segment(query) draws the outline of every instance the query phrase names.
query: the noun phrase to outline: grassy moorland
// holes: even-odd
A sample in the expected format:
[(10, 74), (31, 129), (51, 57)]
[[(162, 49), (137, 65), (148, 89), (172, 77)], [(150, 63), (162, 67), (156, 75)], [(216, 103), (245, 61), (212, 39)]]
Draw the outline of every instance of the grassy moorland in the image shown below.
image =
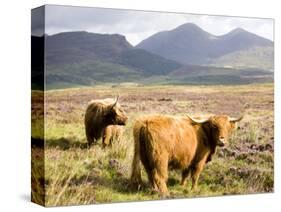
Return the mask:
[[(44, 201), (47, 206), (99, 203), (162, 199), (159, 195), (151, 192), (144, 169), (142, 176), (144, 184), (138, 191), (131, 189), (129, 181), (133, 151), (132, 125), (139, 115), (154, 113), (180, 115), (189, 114), (193, 115), (224, 114), (235, 116), (245, 113), (245, 117), (239, 124), (239, 128), (231, 137), (229, 146), (219, 149), (212, 161), (206, 165), (199, 180), (198, 190), (194, 192), (190, 191), (190, 182), (184, 187), (179, 185), (181, 173), (175, 170), (169, 172), (168, 188), (171, 194), (169, 198), (194, 197), (273, 192), (274, 112), (273, 84), (251, 84), (253, 85), (231, 86), (149, 86), (107, 87), (103, 86), (91, 88), (78, 88), (47, 91), (45, 97), (45, 112), (46, 116), (45, 125), (45, 152), (40, 151), (40, 145), (36, 145), (42, 135), (36, 127), (39, 123), (43, 113), (41, 108), (36, 106), (36, 100), (33, 106), (33, 129), (32, 136), (39, 139), (34, 139), (32, 155), (34, 160), (32, 164), (33, 170), (32, 176), (34, 181), (32, 185), (37, 192), (33, 195), (33, 199), (41, 199), (35, 195), (40, 195), (43, 191), (40, 187), (45, 186), (46, 196)], [(94, 99), (113, 97), (118, 91), (120, 95), (120, 102), (129, 118), (124, 135), (119, 143), (114, 143), (112, 147), (103, 149), (100, 141), (90, 148), (86, 148), (86, 140), (84, 132), (83, 119), (87, 102)], [(43, 155), (45, 161), (35, 160)], [(36, 98), (40, 94), (34, 93), (32, 98)], [(45, 181), (39, 176), (45, 174)]]

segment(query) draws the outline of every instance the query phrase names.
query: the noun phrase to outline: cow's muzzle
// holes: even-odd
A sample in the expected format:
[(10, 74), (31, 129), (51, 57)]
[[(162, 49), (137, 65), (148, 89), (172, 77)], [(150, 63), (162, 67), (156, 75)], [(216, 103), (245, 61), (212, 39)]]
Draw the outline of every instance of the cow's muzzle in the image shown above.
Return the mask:
[(221, 147), (225, 146), (225, 139), (224, 138), (220, 138), (219, 140), (218, 138), (217, 145)]

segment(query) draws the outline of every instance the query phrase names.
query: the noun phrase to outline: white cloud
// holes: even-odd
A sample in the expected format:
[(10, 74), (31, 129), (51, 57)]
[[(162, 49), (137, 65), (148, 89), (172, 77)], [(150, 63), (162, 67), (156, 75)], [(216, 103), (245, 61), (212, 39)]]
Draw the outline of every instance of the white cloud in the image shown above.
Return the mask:
[(182, 24), (189, 22), (194, 23), (209, 33), (216, 35), (221, 35), (239, 27), (269, 39), (273, 40), (273, 19), (248, 18), (236, 17), (205, 15), (182, 14), (159, 12), (137, 11), (127, 10), (107, 9), (80, 7), (58, 6), (49, 6), (46, 7), (46, 34), (53, 34), (65, 31), (74, 31), (83, 30), (96, 33), (121, 34), (125, 35), (128, 41), (134, 45), (146, 38), (159, 31), (170, 30)]

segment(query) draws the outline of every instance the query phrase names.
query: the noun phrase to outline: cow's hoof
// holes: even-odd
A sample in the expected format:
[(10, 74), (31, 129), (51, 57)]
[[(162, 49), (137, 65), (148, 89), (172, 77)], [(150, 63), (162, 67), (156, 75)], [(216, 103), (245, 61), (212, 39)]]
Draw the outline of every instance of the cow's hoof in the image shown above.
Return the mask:
[(154, 188), (151, 190), (151, 193), (152, 195), (157, 194), (159, 194), (159, 190)]
[(170, 193), (168, 192), (164, 193), (160, 193), (160, 198), (162, 199), (166, 199), (172, 197)]
[(129, 188), (132, 190), (136, 191), (140, 191), (142, 187), (141, 183), (142, 184), (143, 183), (139, 182), (135, 183), (137, 182), (132, 182), (129, 184)]
[(179, 184), (182, 186), (186, 186), (186, 181), (183, 181)]

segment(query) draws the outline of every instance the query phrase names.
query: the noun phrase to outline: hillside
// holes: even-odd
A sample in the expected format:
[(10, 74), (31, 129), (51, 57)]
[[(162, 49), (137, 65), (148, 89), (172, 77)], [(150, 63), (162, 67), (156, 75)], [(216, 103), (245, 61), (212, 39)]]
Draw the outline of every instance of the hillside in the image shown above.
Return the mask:
[[(162, 57), (141, 49), (136, 49), (126, 40), (125, 36), (117, 34), (110, 35), (106, 34), (89, 33), (83, 31), (81, 32), (66, 32), (57, 34), (50, 36), (46, 35), (45, 39), (46, 77), (47, 87), (51, 88), (66, 87), (70, 87), (80, 85), (95, 85), (99, 83), (110, 82), (136, 81), (138, 79), (153, 75), (166, 74), (182, 66), (181, 64)], [(35, 46), (39, 39), (44, 38), (32, 37), (32, 42)]]
[(247, 49), (248, 50), (237, 51), (218, 57), (210, 61), (209, 65), (221, 66), (225, 67), (225, 66), (229, 67), (229, 66), (241, 68), (245, 67), (249, 67), (253, 68), (257, 67), (262, 68), (268, 70), (273, 70), (274, 68), (274, 50), (272, 46), (267, 46), (269, 47), (255, 47)]
[[(273, 55), (273, 42), (257, 35), (240, 28), (238, 28), (222, 36), (215, 36), (205, 31), (196, 25), (194, 24), (188, 23), (180, 26), (172, 30), (168, 31), (159, 32), (140, 42), (136, 47), (142, 49), (146, 50), (164, 57), (170, 59), (186, 64), (206, 65), (210, 64), (227, 65), (231, 65), (226, 63), (219, 63), (223, 60), (225, 62), (235, 60), (237, 60), (237, 51), (240, 56), (239, 60), (243, 61), (243, 65), (251, 67), (255, 64), (255, 67), (264, 68), (273, 67), (273, 57), (265, 57), (261, 59), (259, 53)], [(227, 60), (221, 59), (227, 54)], [(229, 62), (233, 65), (238, 64), (236, 63)]]
[(112, 35), (104, 34), (90, 33), (82, 31), (76, 32), (66, 32), (57, 34), (50, 36), (46, 36), (46, 55), (47, 63), (52, 65), (57, 64), (63, 64), (76, 63), (81, 62), (87, 60), (96, 60), (100, 59), (109, 61), (113, 61), (122, 51), (128, 50), (132, 48), (131, 44), (129, 44), (124, 36), (116, 34)]

